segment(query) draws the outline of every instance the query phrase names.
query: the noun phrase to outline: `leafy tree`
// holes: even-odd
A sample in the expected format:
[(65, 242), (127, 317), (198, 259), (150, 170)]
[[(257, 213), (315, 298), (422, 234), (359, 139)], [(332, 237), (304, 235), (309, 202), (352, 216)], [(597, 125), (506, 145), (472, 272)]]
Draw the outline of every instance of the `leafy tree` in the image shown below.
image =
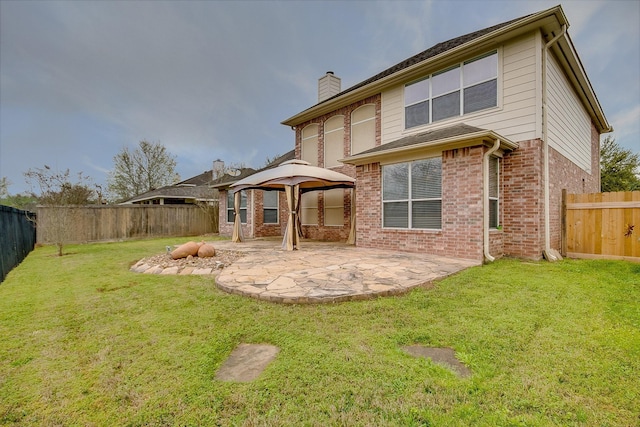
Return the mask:
[(37, 197), (29, 194), (19, 193), (20, 194), (11, 195), (9, 194), (4, 197), (0, 198), (0, 204), (7, 206), (13, 207), (19, 209), (29, 211), (34, 211), (38, 203)]
[(634, 153), (628, 149), (624, 149), (618, 145), (612, 136), (607, 136), (602, 143), (600, 151), (601, 183), (601, 192), (630, 191), (640, 190), (640, 153)]
[[(85, 176), (81, 172), (77, 174), (77, 180), (72, 180), (69, 169), (62, 172), (53, 171), (49, 166), (45, 165), (44, 168), (29, 169), (24, 175), (32, 188), (32, 197), (37, 197), (39, 205), (48, 207), (47, 223), (45, 228), (47, 232), (45, 239), (56, 243), (59, 257), (63, 254), (63, 247), (67, 242), (75, 222), (72, 210), (67, 207), (73, 205), (84, 205), (94, 203), (96, 193), (90, 186), (90, 178)], [(34, 187), (38, 187), (39, 195), (33, 192)]]
[(125, 146), (114, 158), (114, 167), (108, 179), (108, 192), (116, 199), (125, 200), (148, 191), (178, 182), (181, 178), (175, 173), (176, 161), (175, 156), (171, 155), (161, 143), (151, 143), (142, 139), (136, 149), (131, 151)]

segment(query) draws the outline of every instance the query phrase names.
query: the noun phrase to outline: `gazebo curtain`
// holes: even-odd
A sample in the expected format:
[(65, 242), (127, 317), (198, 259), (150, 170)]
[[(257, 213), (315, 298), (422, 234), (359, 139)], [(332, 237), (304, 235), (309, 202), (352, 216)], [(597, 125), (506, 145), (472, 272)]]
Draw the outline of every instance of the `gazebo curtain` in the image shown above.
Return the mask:
[(356, 232), (356, 194), (355, 189), (351, 188), (351, 223), (350, 232), (346, 243), (351, 245), (355, 244), (356, 235), (355, 230)]
[(234, 224), (232, 238), (232, 242), (240, 242), (244, 240), (242, 228), (240, 211), (241, 203), (241, 191), (239, 190), (234, 192), (234, 210), (235, 214), (234, 219)]
[(289, 186), (291, 185), (285, 185), (285, 191), (289, 213), (289, 217), (282, 244), (282, 248), (288, 250), (288, 251), (298, 249), (299, 235), (299, 220), (300, 198), (300, 190), (299, 185)]

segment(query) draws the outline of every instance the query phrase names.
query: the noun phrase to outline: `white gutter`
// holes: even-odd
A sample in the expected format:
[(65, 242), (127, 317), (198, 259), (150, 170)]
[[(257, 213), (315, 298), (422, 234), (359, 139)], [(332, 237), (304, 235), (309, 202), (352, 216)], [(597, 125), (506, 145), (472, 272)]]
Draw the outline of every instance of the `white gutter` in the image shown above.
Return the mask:
[(545, 44), (542, 57), (542, 110), (542, 135), (544, 170), (544, 185), (543, 189), (544, 193), (544, 252), (547, 253), (551, 250), (550, 243), (550, 194), (549, 171), (549, 156), (548, 133), (547, 124), (548, 126), (547, 97), (547, 71), (548, 51), (550, 47), (566, 34), (567, 29), (567, 25), (563, 23), (560, 34), (558, 34)]
[(483, 156), (483, 232), (484, 254), (485, 261), (493, 262), (496, 258), (490, 255), (490, 235), (489, 230), (490, 220), (489, 213), (490, 215), (489, 182), (489, 159), (492, 154), (497, 151), (500, 146), (500, 139), (496, 137), (494, 144)]

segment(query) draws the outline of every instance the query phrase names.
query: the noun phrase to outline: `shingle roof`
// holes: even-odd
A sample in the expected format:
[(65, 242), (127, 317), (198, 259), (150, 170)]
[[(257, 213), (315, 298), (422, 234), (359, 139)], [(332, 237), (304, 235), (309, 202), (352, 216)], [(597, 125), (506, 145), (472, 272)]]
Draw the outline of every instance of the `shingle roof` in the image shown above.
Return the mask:
[(190, 185), (202, 185), (207, 184), (212, 181), (213, 174), (213, 170), (208, 170), (199, 175), (189, 178), (176, 184), (177, 185), (185, 184)]
[(340, 161), (349, 164), (365, 164), (377, 159), (400, 153), (418, 152), (417, 150), (439, 147), (443, 149), (446, 147), (452, 148), (453, 147), (457, 148), (471, 144), (500, 142), (500, 147), (504, 150), (510, 151), (517, 148), (518, 144), (490, 130), (476, 127), (461, 123), (447, 127), (423, 132), (417, 134), (404, 137), (351, 156)]
[(461, 123), (455, 125), (439, 129), (432, 130), (405, 137), (373, 148), (357, 154), (357, 156), (396, 149), (413, 145), (436, 141), (459, 136), (485, 131), (485, 129), (483, 129)]
[(211, 182), (211, 187), (219, 189), (222, 188), (227, 187), (232, 184), (242, 179), (255, 173), (257, 170), (250, 168), (241, 168), (239, 174), (234, 176), (227, 173), (218, 178)]
[(294, 149), (278, 157), (271, 162), (266, 166), (263, 168), (255, 172), (259, 172), (263, 170), (270, 169), (276, 167), (282, 163), (286, 161), (292, 160), (295, 159), (295, 149)]

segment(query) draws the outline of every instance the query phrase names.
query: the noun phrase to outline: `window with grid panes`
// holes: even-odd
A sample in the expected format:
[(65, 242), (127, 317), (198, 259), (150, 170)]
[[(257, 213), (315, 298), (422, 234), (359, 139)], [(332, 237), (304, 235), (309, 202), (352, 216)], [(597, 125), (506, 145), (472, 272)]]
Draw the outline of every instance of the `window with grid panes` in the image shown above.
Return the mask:
[(277, 224), (279, 221), (279, 191), (263, 191), (263, 223), (268, 224)]
[(404, 93), (405, 103), (405, 125), (406, 129), (470, 113), (497, 106), (497, 81), (498, 55), (495, 51), (487, 54), (434, 73), (418, 81), (405, 85)]
[(442, 193), (442, 168), (441, 157), (410, 162), (382, 166), (383, 185), (383, 228), (441, 229)]

